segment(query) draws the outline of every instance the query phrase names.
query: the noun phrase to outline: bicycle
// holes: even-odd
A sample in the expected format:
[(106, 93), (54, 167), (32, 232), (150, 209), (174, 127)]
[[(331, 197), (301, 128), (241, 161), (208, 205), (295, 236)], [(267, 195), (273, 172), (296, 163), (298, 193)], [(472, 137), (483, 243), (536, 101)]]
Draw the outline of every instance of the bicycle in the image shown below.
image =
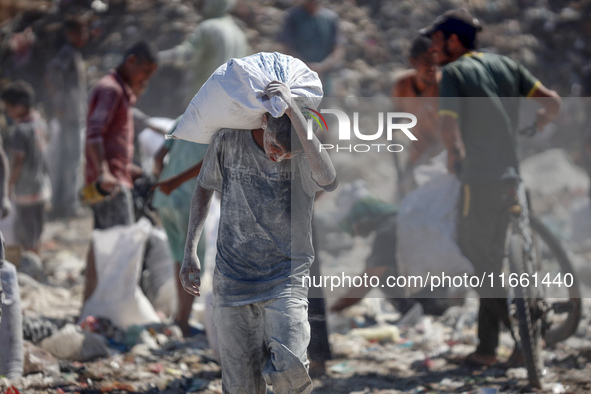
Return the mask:
[[(511, 191), (506, 195), (510, 216), (510, 220), (506, 235), (505, 253), (506, 261), (505, 265), (511, 272), (507, 277), (512, 283), (507, 283), (509, 290), (507, 300), (509, 308), (510, 329), (517, 346), (523, 352), (530, 385), (541, 389), (543, 385), (544, 366), (542, 356), (542, 345), (551, 346), (571, 336), (577, 329), (581, 316), (581, 301), (580, 286), (569, 258), (559, 242), (543, 223), (529, 212), (529, 199), (521, 179), (514, 169), (509, 169), (502, 179), (511, 183)], [(567, 295), (556, 294), (546, 297), (546, 291), (560, 289), (564, 283)], [(532, 125), (520, 131), (520, 135), (531, 133)]]

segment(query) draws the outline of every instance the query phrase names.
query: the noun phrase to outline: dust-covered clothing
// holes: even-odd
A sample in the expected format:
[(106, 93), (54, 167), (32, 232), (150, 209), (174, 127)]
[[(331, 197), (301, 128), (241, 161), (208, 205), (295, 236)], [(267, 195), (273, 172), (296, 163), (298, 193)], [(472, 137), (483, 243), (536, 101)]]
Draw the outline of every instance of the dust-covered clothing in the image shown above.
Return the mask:
[(3, 313), (0, 323), (0, 365), (0, 376), (4, 375), (11, 379), (19, 378), (23, 373), (23, 343), (22, 314), (17, 275), (15, 266), (8, 262), (3, 261), (3, 258), (0, 262), (0, 282), (4, 290), (4, 294), (0, 294)]
[(221, 212), (217, 245), (216, 266), (213, 278), (213, 304), (217, 306), (236, 306), (250, 304), (283, 297), (307, 298), (307, 287), (303, 286), (303, 277), (308, 274), (314, 255), (311, 238), (311, 225), (312, 209), (315, 193), (323, 189), (312, 178), (308, 161), (304, 154), (299, 154), (289, 160), (274, 162), (268, 159), (265, 153), (256, 143), (250, 130), (239, 130), (223, 129), (217, 133), (207, 151), (198, 181), (203, 188), (221, 192)]
[(30, 115), (17, 121), (11, 143), (10, 150), (16, 152), (24, 153), (24, 160), (20, 174), (14, 186), (14, 201), (16, 205), (29, 205), (47, 201), (50, 194), (50, 188), (46, 164), (47, 129), (48, 129), (47, 123), (42, 119), (38, 113), (33, 111)]
[(252, 304), (233, 307), (214, 306), (213, 321), (218, 333), (224, 393), (233, 393), (266, 394), (266, 383), (272, 385), (274, 393), (310, 393), (312, 384), (306, 368), (308, 364), (306, 350), (310, 337), (310, 329), (307, 317), (307, 299), (280, 298)]
[(512, 167), (518, 170), (517, 145), (516, 135), (518, 126), (519, 97), (531, 97), (540, 82), (521, 64), (507, 57), (494, 54), (469, 53), (443, 67), (439, 90), (440, 97), (439, 106), (439, 114), (449, 115), (457, 118), (466, 155), (462, 162), (461, 181), (465, 183), (481, 183), (498, 181), (508, 167)]
[(108, 163), (109, 169), (113, 176), (122, 184), (132, 189), (133, 185), (131, 174), (134, 147), (133, 143), (134, 133), (134, 125), (132, 111), (132, 106), (136, 103), (136, 98), (131, 89), (116, 71), (112, 71), (98, 82), (93, 89), (89, 101), (86, 136), (86, 162), (85, 181), (87, 185), (96, 181), (98, 177), (98, 170), (90, 156), (89, 143), (102, 141), (104, 149), (105, 158)]

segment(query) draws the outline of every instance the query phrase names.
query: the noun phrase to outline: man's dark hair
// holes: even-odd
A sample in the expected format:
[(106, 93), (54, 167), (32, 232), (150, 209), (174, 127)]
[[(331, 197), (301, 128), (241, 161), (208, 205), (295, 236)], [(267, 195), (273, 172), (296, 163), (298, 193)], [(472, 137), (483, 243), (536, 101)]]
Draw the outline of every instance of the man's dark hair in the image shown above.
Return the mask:
[(69, 32), (78, 33), (82, 31), (86, 24), (84, 22), (80, 17), (73, 17), (65, 20), (64, 25), (63, 24), (65, 32)]
[(123, 63), (131, 55), (135, 55), (139, 63), (147, 62), (157, 64), (157, 51), (155, 47), (150, 43), (142, 40), (135, 43), (126, 50), (123, 57)]
[(441, 29), (442, 32), (446, 40), (453, 34), (456, 34), (458, 38), (461, 43), (466, 49), (473, 50), (477, 49), (477, 31), (468, 27), (468, 28)]
[(303, 149), (297, 135), (292, 135), (291, 128), (292, 130), (292, 124), (290, 119), (287, 114), (285, 114), (279, 118), (275, 118), (271, 115), (267, 113), (267, 129), (275, 135), (276, 142), (278, 143), (281, 148), (288, 152), (296, 152)]
[(431, 45), (431, 41), (428, 37), (420, 36), (413, 40), (410, 51), (410, 58), (417, 59), (421, 55), (429, 51)]
[(441, 31), (446, 40), (453, 34), (457, 35), (460, 41), (465, 48), (471, 50), (476, 49), (477, 45), (476, 34), (482, 30), (482, 26), (481, 22), (464, 8), (459, 9), (452, 9), (447, 11), (436, 18), (432, 25), (419, 30), (419, 33), (424, 36), (431, 37), (437, 31)]
[(22, 80), (18, 80), (9, 84), (5, 87), (4, 87), (0, 93), (0, 99), (11, 105), (21, 105), (26, 108), (31, 108), (34, 102), (35, 96), (34, 90), (30, 84)]

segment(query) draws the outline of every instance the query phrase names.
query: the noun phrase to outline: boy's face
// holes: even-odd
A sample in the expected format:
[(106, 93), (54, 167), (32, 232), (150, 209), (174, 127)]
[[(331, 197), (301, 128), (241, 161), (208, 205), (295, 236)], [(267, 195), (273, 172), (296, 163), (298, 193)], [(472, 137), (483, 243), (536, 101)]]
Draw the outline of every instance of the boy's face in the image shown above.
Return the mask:
[(410, 62), (413, 67), (417, 72), (417, 77), (427, 84), (431, 84), (436, 82), (436, 67), (434, 55), (432, 51), (428, 51), (421, 54), (415, 58), (411, 58)]
[(130, 71), (129, 75), (130, 79), (129, 83), (134, 93), (138, 96), (144, 91), (147, 86), (148, 81), (155, 72), (157, 68), (157, 64), (152, 63), (148, 61), (141, 61), (136, 58), (135, 55), (130, 55), (126, 62), (128, 66)]
[(276, 162), (280, 162), (284, 160), (292, 158), (292, 152), (288, 151), (279, 144), (274, 137), (274, 134), (266, 129), (265, 130), (263, 136), (263, 144), (265, 152), (267, 156), (271, 161)]
[(20, 118), (26, 115), (28, 111), (27, 108), (21, 105), (13, 105), (8, 103), (4, 101), (4, 103), (3, 101), (5, 107), (6, 113), (11, 119), (15, 120)]
[(293, 158), (292, 152), (286, 149), (279, 143), (275, 137), (274, 130), (270, 130), (268, 126), (268, 119), (266, 114), (262, 117), (263, 140), (263, 148), (267, 156), (271, 161), (276, 162), (280, 162), (284, 160)]

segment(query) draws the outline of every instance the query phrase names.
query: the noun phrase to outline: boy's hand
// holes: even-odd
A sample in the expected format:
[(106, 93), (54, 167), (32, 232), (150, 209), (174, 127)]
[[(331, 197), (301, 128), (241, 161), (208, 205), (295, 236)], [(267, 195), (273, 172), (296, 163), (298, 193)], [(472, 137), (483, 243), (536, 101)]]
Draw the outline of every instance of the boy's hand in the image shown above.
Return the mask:
[(291, 92), (289, 86), (284, 83), (276, 81), (272, 81), (274, 82), (269, 83), (265, 89), (265, 92), (269, 98), (276, 96), (280, 97), (284, 101), (285, 101), (291, 109), (291, 98), (292, 100)]
[(98, 176), (97, 182), (100, 188), (111, 195), (115, 195), (119, 191), (120, 185), (119, 187), (119, 182), (109, 171), (104, 171)]
[(184, 179), (176, 177), (171, 177), (156, 183), (152, 186), (152, 190), (158, 189), (166, 195), (169, 195), (180, 186), (184, 183)]
[(185, 253), (182, 265), (180, 270), (179, 275), (180, 280), (183, 287), (188, 293), (198, 297), (201, 295), (199, 290), (200, 284), (200, 263), (198, 258), (195, 253)]
[(9, 199), (7, 196), (0, 201), (0, 219), (4, 219), (9, 213), (11, 208), (11, 204)]

